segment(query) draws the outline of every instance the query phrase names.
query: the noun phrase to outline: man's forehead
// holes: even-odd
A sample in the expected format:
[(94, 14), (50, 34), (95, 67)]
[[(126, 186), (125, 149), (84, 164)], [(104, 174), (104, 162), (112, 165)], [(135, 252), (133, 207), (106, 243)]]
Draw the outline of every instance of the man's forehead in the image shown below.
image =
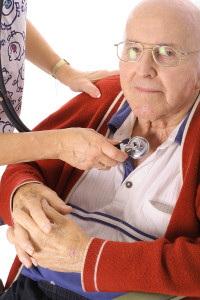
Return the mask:
[(190, 15), (188, 16), (198, 13), (199, 15), (199, 8), (193, 3), (189, 0), (142, 0), (135, 7), (132, 11), (132, 13), (139, 11), (143, 12), (144, 14), (148, 14), (152, 12), (150, 11), (155, 11), (160, 10), (165, 14), (167, 10), (170, 10), (176, 14), (182, 13), (184, 15)]
[(136, 22), (133, 20), (127, 25), (125, 33), (125, 40), (128, 41), (141, 42), (145, 44), (164, 45), (164, 44), (169, 46), (180, 47), (181, 45), (185, 46), (184, 43), (184, 39), (189, 40), (190, 35), (190, 31), (187, 32), (187, 29), (184, 30), (181, 26), (168, 25), (168, 21), (159, 19), (157, 16), (158, 20), (153, 19), (153, 22), (150, 22), (151, 18), (150, 19), (146, 18), (139, 20), (142, 22)]
[(172, 25), (181, 26), (185, 25), (186, 28), (192, 27), (199, 30), (200, 20), (200, 11), (193, 3), (188, 0), (144, 0), (136, 6), (132, 11), (129, 16), (127, 22), (127, 26), (134, 21), (136, 22), (142, 20), (148, 20), (150, 26), (152, 25), (152, 21), (156, 18), (159, 21), (166, 24), (166, 26)]
[[(140, 3), (130, 14), (127, 22), (125, 39), (138, 39), (138, 41), (145, 42), (160, 44), (166, 43), (167, 44), (174, 44), (176, 47), (181, 45), (188, 40), (191, 40), (192, 44), (194, 41), (194, 48), (197, 43), (198, 39), (200, 44), (200, 40), (200, 18), (200, 14), (198, 9), (193, 4), (186, 0), (145, 0)], [(140, 34), (143, 35), (144, 40), (141, 41)], [(151, 36), (155, 38), (152, 42)]]

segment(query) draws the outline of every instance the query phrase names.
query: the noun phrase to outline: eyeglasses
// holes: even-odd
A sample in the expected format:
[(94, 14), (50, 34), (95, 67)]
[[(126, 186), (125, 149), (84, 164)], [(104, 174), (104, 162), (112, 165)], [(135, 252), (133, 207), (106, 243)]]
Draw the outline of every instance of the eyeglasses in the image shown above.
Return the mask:
[(195, 51), (191, 52), (184, 52), (176, 47), (168, 46), (162, 45), (164, 46), (154, 45), (149, 44), (154, 48), (148, 48), (144, 46), (148, 44), (143, 43), (131, 42), (120, 42), (120, 43), (113, 45), (117, 47), (117, 55), (120, 60), (127, 62), (136, 62), (140, 60), (144, 52), (144, 50), (152, 51), (152, 55), (154, 60), (157, 64), (162, 66), (169, 67), (178, 66), (187, 54), (188, 55), (194, 53), (200, 52), (200, 50)]

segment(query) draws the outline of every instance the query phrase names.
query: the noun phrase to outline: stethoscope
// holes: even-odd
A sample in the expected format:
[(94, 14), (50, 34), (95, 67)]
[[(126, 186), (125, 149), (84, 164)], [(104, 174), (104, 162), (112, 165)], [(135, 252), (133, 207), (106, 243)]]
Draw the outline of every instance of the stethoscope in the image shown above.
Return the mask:
[(3, 90), (1, 84), (0, 85), (0, 90), (1, 88), (0, 95), (0, 102), (4, 111), (6, 114), (8, 118), (14, 127), (20, 132), (30, 132), (30, 129), (26, 127), (26, 126), (21, 120), (14, 109), (10, 99), (7, 93), (2, 92)]
[(129, 157), (130, 157), (134, 159), (139, 159), (145, 156), (149, 151), (149, 144), (147, 140), (144, 137), (136, 136), (129, 140), (128, 144), (120, 143), (114, 146), (116, 147), (122, 151), (127, 153)]

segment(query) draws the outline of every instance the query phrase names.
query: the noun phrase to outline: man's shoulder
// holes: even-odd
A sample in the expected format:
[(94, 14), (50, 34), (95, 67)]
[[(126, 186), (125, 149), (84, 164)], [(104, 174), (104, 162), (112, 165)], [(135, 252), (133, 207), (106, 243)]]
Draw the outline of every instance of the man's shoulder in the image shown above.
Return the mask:
[(119, 92), (120, 92), (121, 88), (120, 82), (120, 78), (119, 75), (117, 76), (115, 76), (102, 79), (97, 82), (96, 85), (98, 88), (103, 90), (104, 91), (110, 90), (114, 92), (114, 91)]
[(69, 126), (78, 126), (87, 127), (86, 123), (90, 120), (93, 115), (97, 116), (98, 115), (100, 116), (104, 114), (112, 103), (116, 98), (121, 91), (120, 80), (118, 75), (113, 77), (109, 77), (98, 81), (96, 85), (99, 89), (101, 93), (101, 97), (97, 99), (92, 98), (92, 97), (85, 93), (81, 93), (69, 101), (64, 105), (57, 111), (52, 114), (48, 117), (33, 130), (43, 130), (59, 128), (65, 128)]
[(97, 104), (101, 106), (108, 105), (113, 101), (121, 91), (120, 78), (119, 76), (115, 76), (106, 78), (100, 80), (95, 84), (98, 88), (100, 90), (101, 96), (99, 99), (95, 99), (84, 93), (80, 94), (76, 100), (76, 97), (71, 100), (75, 101), (74, 106), (77, 100), (78, 101), (80, 105), (81, 104), (83, 108), (89, 104), (90, 105), (95, 108), (95, 104), (99, 103)]

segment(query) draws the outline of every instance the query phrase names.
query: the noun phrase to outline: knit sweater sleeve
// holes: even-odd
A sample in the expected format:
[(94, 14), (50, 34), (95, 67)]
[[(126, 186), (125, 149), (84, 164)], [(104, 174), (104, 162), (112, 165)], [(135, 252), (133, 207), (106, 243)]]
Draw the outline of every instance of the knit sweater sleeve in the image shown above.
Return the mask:
[(138, 291), (143, 292), (195, 297), (200, 297), (200, 239), (193, 240), (188, 238), (181, 237), (170, 243), (166, 238), (160, 238), (152, 242), (138, 242), (132, 243), (105, 241), (98, 239), (93, 239), (90, 244), (85, 261), (82, 274), (82, 281), (85, 291), (123, 292), (134, 291)]

